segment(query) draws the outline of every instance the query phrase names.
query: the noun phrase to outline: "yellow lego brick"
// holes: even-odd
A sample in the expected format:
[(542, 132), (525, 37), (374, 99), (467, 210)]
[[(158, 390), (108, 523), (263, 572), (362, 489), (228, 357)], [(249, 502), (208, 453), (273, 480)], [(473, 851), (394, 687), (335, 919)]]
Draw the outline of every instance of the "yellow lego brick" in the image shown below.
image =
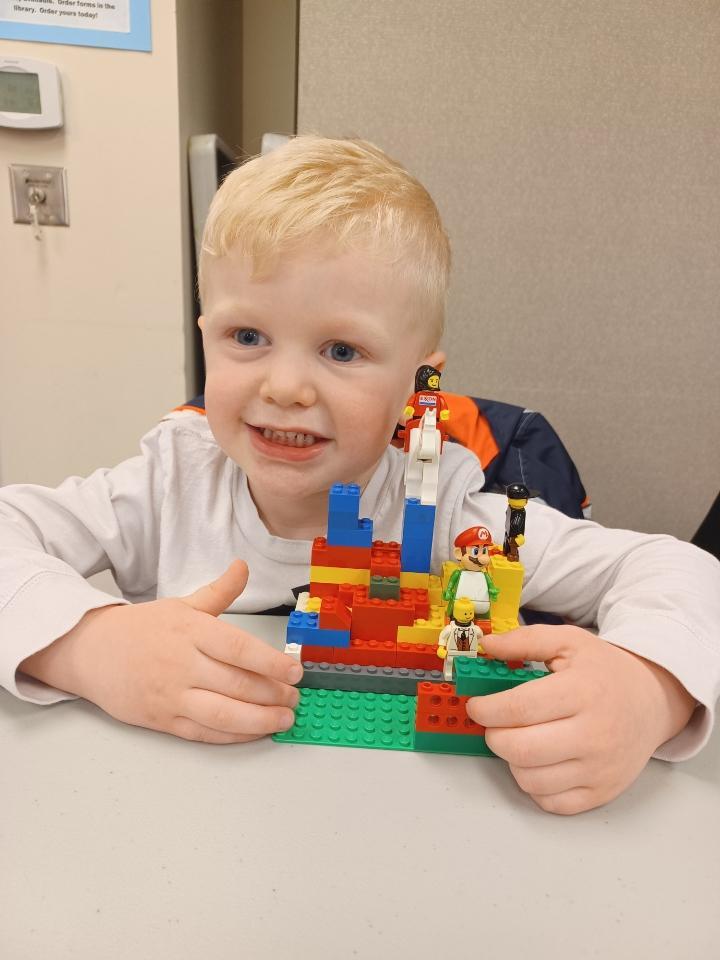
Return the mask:
[(348, 568), (329, 566), (318, 566), (310, 567), (310, 576), (311, 582), (320, 583), (347, 583), (359, 585), (369, 585), (370, 581), (370, 572), (369, 568), (364, 569), (360, 568)]
[(440, 606), (431, 606), (429, 618), (415, 620), (413, 626), (399, 626), (397, 630), (397, 642), (432, 645), (436, 645), (441, 631), (445, 625), (444, 609)]
[(510, 561), (504, 555), (493, 555), (489, 571), (495, 585), (499, 591), (498, 599), (491, 602), (490, 616), (493, 622), (510, 618), (517, 621), (519, 611), (524, 571), (523, 565), (519, 562)]
[(491, 620), (492, 634), (501, 634), (506, 633), (519, 627), (519, 621), (515, 618), (498, 618), (492, 617)]
[(400, 588), (411, 588), (428, 589), (428, 583), (431, 578), (429, 574), (417, 572), (401, 572), (400, 577)]
[(459, 564), (449, 560), (443, 563), (441, 573), (441, 585), (443, 593), (447, 588), (451, 574), (456, 570), (461, 569)]
[(440, 577), (430, 575), (429, 578), (428, 592), (430, 605), (442, 605), (442, 587)]
[(322, 598), (318, 597), (309, 597), (305, 605), (305, 612), (312, 613), (310, 612), (315, 612), (319, 613), (321, 608), (322, 602)]

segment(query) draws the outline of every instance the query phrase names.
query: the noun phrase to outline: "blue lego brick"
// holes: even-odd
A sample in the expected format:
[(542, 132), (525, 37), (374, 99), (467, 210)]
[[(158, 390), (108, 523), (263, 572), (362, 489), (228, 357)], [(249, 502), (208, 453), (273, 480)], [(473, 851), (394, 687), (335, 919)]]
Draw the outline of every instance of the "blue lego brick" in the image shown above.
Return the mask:
[(319, 613), (315, 612), (306, 612), (295, 610), (290, 615), (288, 622), (288, 627), (299, 628), (319, 629)]
[[(335, 629), (318, 629), (306, 631), (304, 642), (310, 645), (321, 647), (338, 648), (350, 648), (350, 631)], [(290, 631), (288, 630), (287, 642), (297, 642), (302, 643), (302, 640), (291, 640), (289, 635)], [(293, 632), (297, 635), (297, 627)]]
[(403, 530), (406, 531), (415, 528), (430, 528), (434, 527), (436, 509), (434, 505), (430, 504), (423, 505), (418, 498), (409, 498), (405, 500), (403, 520)]
[(320, 632), (319, 627), (319, 614), (315, 612), (311, 613), (302, 612), (296, 610), (291, 613), (289, 619), (286, 632), (286, 642), (302, 644), (305, 643), (314, 643), (315, 636)]
[(366, 518), (355, 520), (353, 528), (342, 526), (338, 527), (333, 522), (332, 516), (328, 522), (327, 541), (328, 545), (337, 546), (351, 546), (368, 547), (372, 546), (373, 532), (372, 521)]
[(430, 567), (432, 544), (432, 539), (427, 543), (422, 545), (412, 542), (408, 543), (403, 539), (401, 547), (401, 565), (403, 572), (431, 573)]
[(440, 683), (444, 682), (443, 672), (439, 670), (432, 670), (354, 665), (310, 662), (303, 662), (304, 674), (298, 686), (302, 688), (352, 690), (413, 696), (417, 689), (417, 684), (422, 681)]
[(332, 485), (329, 493), (328, 502), (328, 506), (329, 516), (347, 517), (348, 515), (357, 519), (359, 514), (360, 494), (360, 488), (358, 484), (343, 484), (337, 483)]

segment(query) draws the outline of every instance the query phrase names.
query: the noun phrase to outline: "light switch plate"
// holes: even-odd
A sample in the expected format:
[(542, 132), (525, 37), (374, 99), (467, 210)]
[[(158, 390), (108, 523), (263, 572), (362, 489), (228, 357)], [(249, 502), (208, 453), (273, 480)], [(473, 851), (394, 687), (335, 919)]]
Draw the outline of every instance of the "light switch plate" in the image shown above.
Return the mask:
[(31, 223), (30, 194), (33, 188), (44, 191), (45, 201), (37, 204), (38, 223), (42, 226), (68, 226), (69, 222), (65, 168), (54, 167), (23, 165), (9, 165), (14, 223)]

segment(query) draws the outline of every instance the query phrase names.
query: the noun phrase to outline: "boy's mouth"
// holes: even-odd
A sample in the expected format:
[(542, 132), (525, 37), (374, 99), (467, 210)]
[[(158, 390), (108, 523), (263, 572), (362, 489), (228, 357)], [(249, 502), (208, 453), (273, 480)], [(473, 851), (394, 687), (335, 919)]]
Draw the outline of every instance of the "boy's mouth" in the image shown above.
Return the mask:
[(282, 445), (303, 448), (311, 446), (320, 441), (326, 439), (319, 435), (304, 432), (295, 429), (289, 430), (282, 430), (271, 427), (255, 426), (246, 424), (252, 429), (262, 435), (266, 441)]
[(275, 459), (304, 460), (314, 456), (322, 451), (328, 444), (328, 439), (318, 434), (307, 433), (298, 429), (281, 430), (271, 426), (255, 426), (246, 422), (251, 437), (256, 448), (261, 452)]

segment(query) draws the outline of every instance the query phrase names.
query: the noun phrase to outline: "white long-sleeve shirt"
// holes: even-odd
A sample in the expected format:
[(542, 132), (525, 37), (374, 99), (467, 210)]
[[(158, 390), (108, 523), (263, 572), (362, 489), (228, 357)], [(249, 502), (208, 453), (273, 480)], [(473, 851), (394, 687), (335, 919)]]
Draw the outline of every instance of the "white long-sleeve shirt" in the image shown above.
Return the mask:
[[(122, 601), (93, 587), (84, 579), (102, 570), (111, 570), (126, 603), (187, 594), (220, 575), (234, 558), (246, 559), (250, 572), (248, 586), (230, 607), (231, 612), (258, 612), (294, 602), (292, 588), (308, 583), (311, 541), (282, 539), (268, 533), (251, 498), (244, 472), (217, 446), (204, 415), (187, 410), (170, 414), (142, 439), (140, 455), (84, 478), (70, 477), (54, 490), (31, 484), (0, 487), (0, 685), (19, 697), (41, 705), (70, 697), (17, 671), (21, 662), (71, 629), (89, 610)], [(527, 506), (526, 539), (521, 555), (525, 570), (522, 605), (560, 615), (581, 626), (596, 626), (603, 638), (660, 665), (676, 676), (700, 705), (687, 727), (655, 753), (663, 759), (680, 760), (697, 753), (710, 735), (720, 686), (720, 564), (707, 553), (671, 537), (604, 528), (589, 521), (572, 519), (532, 500)], [(435, 571), (452, 555), (454, 537), (469, 526), (484, 524), (502, 542), (507, 498), (482, 492), (483, 474), (476, 456), (458, 445), (446, 443), (441, 461), (432, 564)], [(374, 520), (373, 539), (400, 540), (403, 505), (403, 452), (389, 446), (361, 498), (361, 514)]]

